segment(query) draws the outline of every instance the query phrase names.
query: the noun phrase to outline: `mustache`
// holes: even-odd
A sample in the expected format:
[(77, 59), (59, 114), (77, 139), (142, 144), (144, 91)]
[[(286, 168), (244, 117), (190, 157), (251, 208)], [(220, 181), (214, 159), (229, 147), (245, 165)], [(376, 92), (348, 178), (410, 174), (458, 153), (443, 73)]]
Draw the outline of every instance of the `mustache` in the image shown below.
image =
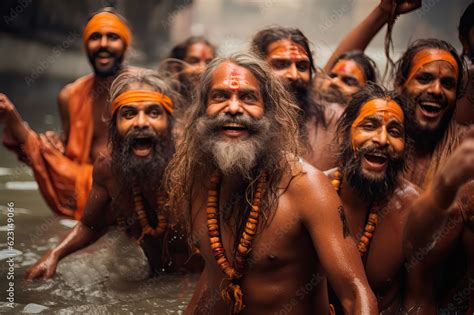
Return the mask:
[(391, 147), (389, 147), (381, 148), (379, 145), (373, 144), (366, 147), (358, 148), (356, 150), (359, 157), (359, 158), (363, 156), (364, 155), (369, 154), (374, 155), (374, 154), (378, 155), (382, 155), (386, 157), (389, 161), (396, 161), (400, 159), (401, 157), (399, 154), (395, 153)]
[(111, 57), (116, 57), (116, 54), (115, 54), (106, 48), (104, 47), (102, 48), (101, 48), (95, 52), (91, 54), (91, 58), (95, 59), (98, 58), (100, 53), (105, 53), (103, 52), (110, 54)]
[(227, 114), (220, 114), (215, 117), (202, 117), (200, 123), (205, 126), (206, 130), (212, 133), (216, 133), (220, 131), (227, 124), (232, 123), (236, 123), (242, 125), (250, 133), (259, 133), (265, 123), (263, 119), (259, 120), (254, 119), (250, 117), (241, 115), (237, 116), (231, 116)]
[(159, 137), (158, 133), (157, 135), (153, 130), (147, 129), (132, 129), (132, 130), (128, 132), (125, 136), (122, 137), (122, 145), (127, 148), (130, 149), (133, 144), (134, 144), (140, 139), (146, 138), (147, 139), (154, 145), (158, 143)]

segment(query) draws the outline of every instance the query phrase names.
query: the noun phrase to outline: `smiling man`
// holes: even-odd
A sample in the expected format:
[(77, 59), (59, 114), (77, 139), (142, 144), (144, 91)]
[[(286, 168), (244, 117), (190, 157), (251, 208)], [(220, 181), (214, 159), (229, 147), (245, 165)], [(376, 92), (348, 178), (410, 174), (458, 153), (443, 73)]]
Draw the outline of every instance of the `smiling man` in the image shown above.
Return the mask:
[(190, 241), (198, 247), (205, 261), (205, 268), (187, 311), (188, 314), (272, 314), (282, 312), (289, 314), (329, 314), (325, 275), (329, 279), (343, 303), (346, 312), (353, 314), (374, 314), (376, 310), (373, 295), (367, 288), (367, 283), (353, 242), (343, 234), (343, 226), (337, 211), (340, 201), (324, 175), (297, 157), (298, 149), (297, 141), (298, 129), (294, 116), (296, 108), (283, 86), (263, 62), (250, 55), (238, 54), (225, 59), (219, 58), (210, 63), (203, 75), (197, 101), (182, 143), (168, 166), (167, 175), (171, 201), (189, 226)]
[(40, 135), (29, 128), (15, 108), (5, 95), (0, 94), (0, 121), (5, 122), (4, 144), (15, 152), (21, 160), (31, 166), (40, 191), (50, 208), (57, 214), (80, 218), (92, 183), (92, 163), (100, 154), (107, 152), (107, 127), (103, 120), (109, 88), (116, 74), (122, 69), (124, 57), (132, 39), (130, 31), (125, 19), (110, 9), (105, 9), (91, 17), (83, 32), (83, 40), (87, 55), (94, 72), (64, 87), (59, 94), (58, 101), (63, 130), (62, 137), (50, 131)]
[[(171, 222), (165, 207), (166, 195), (162, 188), (161, 182), (165, 168), (174, 151), (174, 147), (171, 135), (173, 120), (172, 115), (175, 97), (170, 88), (153, 71), (144, 69), (122, 72), (111, 86), (111, 119), (109, 123), (109, 143), (111, 147), (111, 155), (101, 155), (94, 164), (93, 185), (83, 216), (71, 232), (58, 246), (48, 253), (26, 272), (26, 279), (49, 278), (54, 275), (58, 262), (66, 256), (94, 242), (107, 231), (108, 227), (116, 224), (129, 236), (136, 240), (142, 247), (149, 261), (152, 272), (156, 273), (164, 268), (168, 270), (183, 266), (187, 258), (186, 243), (180, 243), (179, 230), (170, 228)], [(172, 257), (161, 256), (167, 251), (162, 249), (166, 246)]]
[[(439, 182), (446, 186), (452, 186), (447, 175), (455, 170), (445, 169), (447, 163), (464, 138), (466, 128), (457, 124), (454, 118), (456, 104), (462, 87), (463, 65), (453, 46), (444, 41), (435, 39), (426, 39), (413, 42), (397, 63), (395, 85), (397, 90), (411, 98), (415, 115), (414, 152), (405, 175), (407, 179), (424, 189), (433, 190), (433, 185)], [(460, 188), (456, 196), (456, 190), (450, 190), (447, 197), (455, 200), (447, 212), (449, 217), (436, 216), (434, 211), (442, 205), (432, 204), (433, 209), (429, 209), (420, 212), (415, 208), (409, 230), (422, 233), (415, 245), (408, 246), (407, 252), (410, 256), (409, 265), (413, 275), (418, 277), (415, 283), (408, 308), (419, 309), (428, 308), (427, 314), (434, 311), (430, 308), (449, 309), (450, 304), (455, 304), (453, 311), (466, 311), (470, 302), (472, 308), (474, 295), (464, 295), (460, 298), (455, 294), (469, 286), (468, 277), (474, 270), (472, 262), (474, 239), (474, 216), (468, 214), (474, 210), (474, 185), (468, 183)], [(429, 230), (431, 226), (440, 227), (441, 232), (423, 234), (422, 231)], [(416, 218), (431, 218), (428, 220), (417, 220)], [(432, 180), (437, 176), (442, 178), (436, 181)], [(415, 240), (413, 235), (407, 241)], [(441, 274), (438, 270), (446, 271)], [(410, 233), (418, 236), (418, 233)]]
[(409, 151), (410, 143), (408, 135), (412, 125), (408, 104), (404, 99), (394, 92), (388, 92), (378, 85), (370, 85), (357, 92), (339, 121), (337, 135), (339, 150), (339, 168), (327, 172), (335, 189), (339, 192), (344, 209), (338, 213), (347, 221), (347, 234), (354, 239), (363, 262), (369, 283), (377, 298), (379, 310), (385, 314), (396, 314), (405, 295), (406, 273), (404, 266), (405, 258), (403, 250), (403, 234), (409, 207), (419, 195), (416, 186), (401, 178)]

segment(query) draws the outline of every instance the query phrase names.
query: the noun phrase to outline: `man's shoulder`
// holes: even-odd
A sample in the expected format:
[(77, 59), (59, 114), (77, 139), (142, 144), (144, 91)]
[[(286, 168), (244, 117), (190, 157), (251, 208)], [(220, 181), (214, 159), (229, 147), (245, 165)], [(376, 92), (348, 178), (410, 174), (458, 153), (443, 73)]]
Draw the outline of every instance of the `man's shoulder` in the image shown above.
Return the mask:
[(70, 83), (66, 84), (60, 91), (58, 96), (60, 103), (68, 104), (67, 103), (68, 101), (71, 96), (76, 90), (77, 89), (81, 87), (88, 82), (90, 82), (93, 78), (93, 74), (90, 74), (83, 76)]
[(289, 163), (292, 170), (291, 177), (289, 181), (288, 188), (289, 192), (294, 196), (303, 196), (308, 193), (312, 193), (315, 194), (320, 191), (326, 189), (330, 183), (327, 176), (321, 171), (303, 159), (299, 158)]
[(393, 193), (393, 195), (390, 199), (389, 203), (398, 207), (402, 210), (406, 210), (416, 199), (418, 199), (422, 192), (421, 188), (413, 183), (403, 178), (399, 180), (399, 182)]
[(113, 175), (112, 164), (112, 160), (110, 156), (110, 155), (101, 153), (94, 162), (93, 171), (93, 177), (95, 181), (103, 182), (112, 177)]

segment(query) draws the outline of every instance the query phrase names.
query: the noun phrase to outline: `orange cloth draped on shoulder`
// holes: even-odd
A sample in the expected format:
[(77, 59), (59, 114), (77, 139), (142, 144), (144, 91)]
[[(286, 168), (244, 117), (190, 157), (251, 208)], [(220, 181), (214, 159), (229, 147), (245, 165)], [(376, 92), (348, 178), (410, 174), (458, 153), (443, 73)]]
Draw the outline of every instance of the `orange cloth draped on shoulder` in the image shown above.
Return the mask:
[(94, 75), (89, 75), (79, 79), (72, 84), (71, 95), (68, 103), (70, 123), (70, 129), (65, 154), (59, 151), (31, 129), (25, 143), (21, 145), (12, 140), (8, 133), (4, 133), (4, 145), (18, 154), (19, 159), (27, 163), (32, 169), (40, 191), (49, 206), (55, 213), (80, 219), (84, 209), (86, 201), (92, 185), (92, 173), (93, 163), (90, 159), (90, 151), (93, 133), (92, 104), (92, 88), (94, 80)]

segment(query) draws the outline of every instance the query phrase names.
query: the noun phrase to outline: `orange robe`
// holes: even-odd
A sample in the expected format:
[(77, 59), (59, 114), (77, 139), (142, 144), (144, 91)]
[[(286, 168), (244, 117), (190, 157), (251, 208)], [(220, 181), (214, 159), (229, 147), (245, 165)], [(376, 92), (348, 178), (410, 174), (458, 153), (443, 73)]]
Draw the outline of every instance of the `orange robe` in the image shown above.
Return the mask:
[(84, 209), (88, 194), (91, 190), (93, 162), (90, 158), (90, 151), (92, 142), (93, 130), (92, 103), (92, 90), (94, 77), (92, 74), (80, 78), (72, 84), (71, 93), (68, 103), (70, 127), (65, 153), (60, 152), (47, 141), (43, 141), (36, 132), (30, 130), (25, 143), (21, 145), (12, 140), (8, 133), (4, 133), (3, 144), (18, 155), (19, 159), (27, 163), (32, 169), (40, 191), (49, 206), (55, 213), (80, 219)]

